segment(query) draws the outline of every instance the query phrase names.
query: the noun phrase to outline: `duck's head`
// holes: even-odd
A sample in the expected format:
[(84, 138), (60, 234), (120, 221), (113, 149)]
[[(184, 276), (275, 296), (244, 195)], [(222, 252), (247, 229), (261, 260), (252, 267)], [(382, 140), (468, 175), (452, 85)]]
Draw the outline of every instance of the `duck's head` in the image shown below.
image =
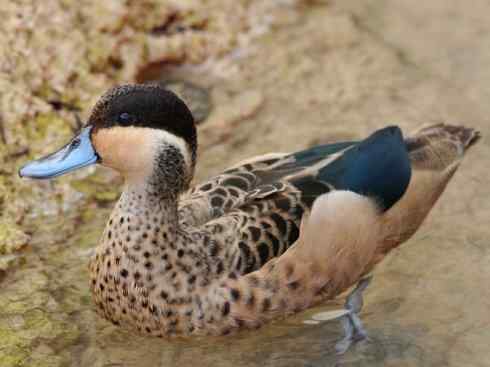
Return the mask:
[(27, 164), (19, 170), (20, 176), (41, 179), (56, 177), (86, 166), (97, 163), (113, 168), (120, 173), (130, 182), (147, 181), (166, 185), (168, 189), (179, 191), (186, 189), (193, 175), (196, 157), (197, 141), (195, 124), (191, 113), (183, 101), (170, 91), (156, 85), (124, 85), (113, 88), (103, 95), (94, 107), (85, 127), (66, 145), (56, 152)]

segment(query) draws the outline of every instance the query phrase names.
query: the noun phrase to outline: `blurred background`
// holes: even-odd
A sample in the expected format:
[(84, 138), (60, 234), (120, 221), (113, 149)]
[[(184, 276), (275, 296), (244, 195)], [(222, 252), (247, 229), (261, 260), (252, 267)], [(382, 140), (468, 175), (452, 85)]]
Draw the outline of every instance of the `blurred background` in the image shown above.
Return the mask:
[[(420, 2), (405, 0), (233, 0), (105, 0), (13, 0), (0, 2), (0, 367), (29, 366), (305, 366), (490, 366), (490, 259), (488, 218), (490, 214), (489, 156), (490, 114), (490, 1), (435, 0)], [(341, 306), (341, 300), (236, 337), (171, 342), (130, 335), (95, 315), (88, 288), (87, 262), (119, 192), (120, 179), (110, 170), (90, 168), (46, 183), (19, 179), (16, 172), (21, 163), (62, 146), (78, 128), (75, 113), (84, 121), (97, 98), (115, 83), (156, 81), (165, 84), (183, 97), (199, 122), (198, 181), (242, 159), (271, 151), (288, 151), (337, 140), (360, 138), (377, 128), (396, 123), (407, 133), (425, 124), (441, 122), (460, 123), (480, 129), (485, 138), (470, 153), (427, 221), (414, 238), (397, 250), (376, 270), (362, 314), (371, 337), (340, 357), (334, 354), (334, 344), (342, 335), (338, 321), (316, 324), (307, 323), (316, 312)]]

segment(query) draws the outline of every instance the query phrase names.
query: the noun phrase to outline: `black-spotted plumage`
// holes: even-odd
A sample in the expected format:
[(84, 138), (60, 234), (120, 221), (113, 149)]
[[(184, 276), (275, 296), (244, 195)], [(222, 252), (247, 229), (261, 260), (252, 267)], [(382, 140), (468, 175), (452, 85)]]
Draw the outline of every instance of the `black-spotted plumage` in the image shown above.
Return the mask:
[(299, 228), (303, 215), (309, 211), (316, 198), (332, 190), (348, 190), (375, 198), (382, 210), (387, 210), (403, 195), (409, 183), (411, 173), (409, 157), (400, 129), (396, 127), (389, 127), (376, 132), (363, 141), (337, 143), (320, 146), (295, 153), (261, 157), (228, 170), (222, 174), (194, 188), (181, 203), (180, 216), (186, 225), (203, 229), (212, 228), (218, 223), (223, 227), (230, 227), (234, 229), (231, 233), (222, 232), (223, 236), (230, 235), (235, 237), (228, 252), (232, 257), (234, 248), (239, 254), (235, 261), (234, 269), (240, 273), (246, 273), (258, 269), (269, 260), (284, 253), (299, 237)]

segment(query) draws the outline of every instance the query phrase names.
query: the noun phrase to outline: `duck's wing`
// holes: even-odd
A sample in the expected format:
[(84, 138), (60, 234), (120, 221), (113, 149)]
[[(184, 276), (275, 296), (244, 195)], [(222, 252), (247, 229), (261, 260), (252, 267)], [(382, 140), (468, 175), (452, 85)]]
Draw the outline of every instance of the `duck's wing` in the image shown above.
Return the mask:
[[(272, 169), (249, 170), (235, 169), (225, 174), (233, 174), (234, 179), (243, 182), (240, 189), (245, 192), (235, 206), (220, 216), (210, 220), (200, 227), (213, 240), (221, 241), (222, 256), (232, 263), (230, 267), (240, 273), (247, 273), (259, 268), (270, 259), (280, 255), (297, 240), (302, 216), (310, 210), (316, 198), (334, 189), (351, 191), (374, 198), (382, 210), (390, 208), (403, 194), (409, 182), (411, 173), (409, 158), (400, 129), (395, 126), (380, 130), (361, 142), (355, 143), (350, 142), (318, 147), (289, 155), (294, 158), (288, 162), (284, 162)], [(232, 185), (233, 190), (237, 190), (236, 185)]]
[[(182, 223), (193, 226), (199, 226), (204, 224), (248, 203), (254, 199), (262, 199), (275, 193), (290, 191), (286, 189), (291, 178), (302, 174), (311, 176), (340, 153), (356, 144), (356, 142), (341, 142), (343, 143), (328, 144), (293, 153), (272, 153), (257, 157), (241, 162), (209, 180), (194, 187), (180, 200), (179, 215)], [(317, 188), (311, 187), (311, 192), (305, 193), (304, 199), (310, 204), (316, 196), (314, 192), (325, 192), (329, 189), (322, 183), (314, 180), (309, 184)]]

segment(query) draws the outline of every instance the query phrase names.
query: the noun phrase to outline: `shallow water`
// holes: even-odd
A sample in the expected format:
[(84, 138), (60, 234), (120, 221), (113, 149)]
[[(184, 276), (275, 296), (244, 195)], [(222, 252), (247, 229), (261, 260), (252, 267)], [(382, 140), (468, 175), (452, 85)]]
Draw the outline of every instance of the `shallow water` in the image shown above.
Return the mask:
[[(356, 345), (343, 356), (335, 356), (334, 345), (342, 336), (339, 321), (332, 321), (314, 325), (304, 323), (316, 313), (340, 307), (341, 300), (237, 336), (186, 341), (165, 341), (136, 336), (115, 327), (96, 316), (89, 296), (87, 262), (111, 207), (110, 199), (80, 210), (70, 209), (58, 217), (32, 219), (33, 244), (23, 255), (22, 264), (4, 276), (1, 284), (0, 355), (4, 366), (195, 366), (432, 366), (490, 366), (490, 259), (488, 219), (490, 212), (488, 178), (489, 139), (485, 138), (468, 156), (426, 223), (412, 239), (386, 259), (375, 271), (373, 281), (367, 291), (362, 316), (370, 338)], [(486, 70), (490, 60), (490, 4), (476, 0), (471, 10), (465, 2), (439, 0), (415, 7), (407, 0), (362, 2), (340, 0), (297, 8), (286, 4), (276, 15), (275, 27), (248, 46), (223, 60), (216, 60), (198, 68), (165, 69), (162, 74), (163, 79), (185, 79), (209, 90), (213, 106), (210, 117), (200, 127), (201, 147), (198, 177), (203, 178), (243, 158), (267, 152), (299, 149), (322, 142), (359, 137), (378, 127), (395, 122), (408, 132), (421, 124), (438, 121), (461, 122), (480, 129), (485, 137), (490, 134), (489, 116), (490, 74)]]

